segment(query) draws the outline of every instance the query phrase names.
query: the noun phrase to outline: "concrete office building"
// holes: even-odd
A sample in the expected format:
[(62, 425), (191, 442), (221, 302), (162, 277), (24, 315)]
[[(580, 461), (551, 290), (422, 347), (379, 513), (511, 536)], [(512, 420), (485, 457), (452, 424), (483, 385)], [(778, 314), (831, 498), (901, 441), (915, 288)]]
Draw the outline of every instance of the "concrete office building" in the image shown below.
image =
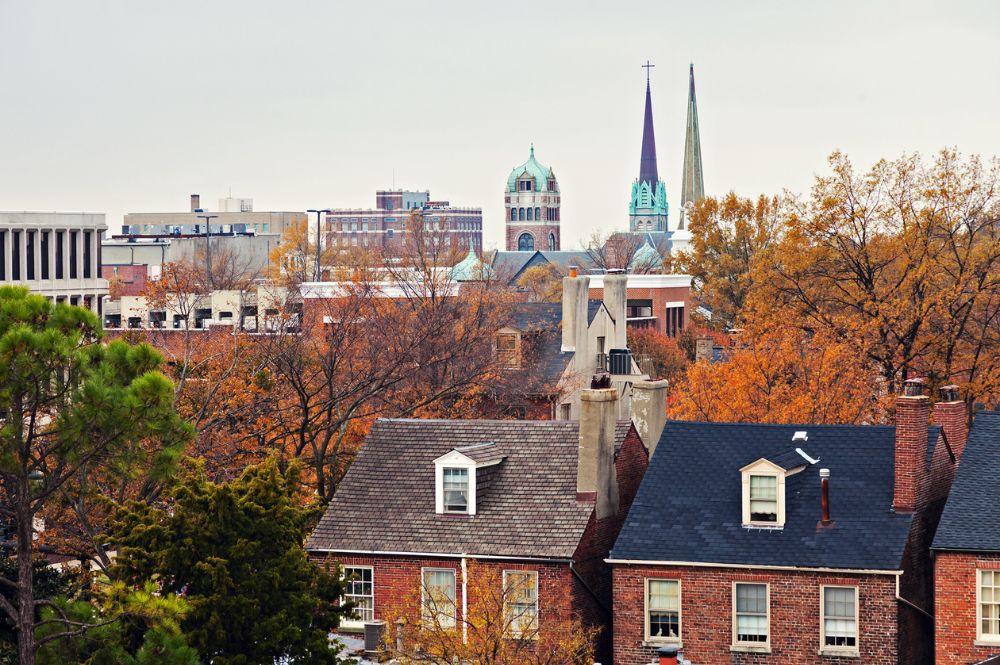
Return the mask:
[[(219, 200), (218, 211), (208, 212), (202, 208), (200, 195), (193, 193), (190, 197), (190, 207), (188, 212), (157, 212), (127, 213), (124, 218), (120, 233), (113, 233), (112, 238), (140, 238), (204, 236), (206, 222), (211, 235), (226, 235), (281, 234), (292, 224), (307, 222), (307, 214), (303, 211), (271, 211), (257, 212), (253, 210), (253, 199), (228, 197)], [(198, 215), (210, 215), (215, 216), (208, 220)]]
[(102, 299), (108, 292), (108, 282), (101, 277), (101, 237), (107, 228), (104, 213), (24, 212), (0, 212), (0, 281), (4, 284), (19, 284), (28, 287), (30, 291), (48, 297), (54, 301), (87, 307), (100, 315), (103, 307)]

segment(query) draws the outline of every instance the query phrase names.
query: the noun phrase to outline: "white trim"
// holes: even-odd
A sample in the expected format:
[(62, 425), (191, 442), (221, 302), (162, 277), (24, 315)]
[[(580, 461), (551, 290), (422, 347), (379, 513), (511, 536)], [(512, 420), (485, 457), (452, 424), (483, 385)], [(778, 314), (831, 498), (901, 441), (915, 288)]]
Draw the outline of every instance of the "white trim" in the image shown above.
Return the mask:
[(464, 554), (459, 553), (425, 552), (401, 551), (362, 550), (331, 549), (325, 548), (307, 548), (308, 552), (331, 554), (384, 556), (408, 556), (438, 558), (459, 559), (463, 557), (474, 559), (509, 561), (524, 561), (550, 563), (570, 563), (573, 559), (565, 558), (548, 558), (525, 556), (490, 555), (469, 553)]
[[(819, 645), (819, 655), (826, 656), (859, 657), (860, 653), (860, 590), (858, 585), (827, 584), (820, 584), (819, 600), (820, 604)], [(825, 644), (825, 589), (850, 589), (854, 591), (854, 636), (855, 642), (854, 646), (833, 646)]]
[(687, 305), (682, 301), (670, 301), (664, 303), (664, 309), (677, 308), (683, 308)]
[[(682, 579), (676, 578), (643, 577), (644, 595), (643, 617), (644, 621), (644, 637), (643, 644), (655, 645), (679, 645), (682, 641), (683, 632), (682, 591)], [(673, 582), (677, 584), (678, 598), (678, 634), (677, 638), (657, 636), (650, 635), (649, 609), (649, 583), (652, 581), (663, 582)]]
[[(373, 565), (359, 565), (350, 564), (341, 566), (345, 573), (347, 569), (365, 569), (371, 571), (371, 591), (372, 615), (374, 620), (375, 605), (374, 601), (375, 597), (375, 578)], [(357, 620), (345, 618), (340, 621), (340, 626), (345, 628), (352, 629), (363, 628), (365, 621), (364, 619)], [(345, 599), (349, 596), (345, 588), (344, 597)]]
[(904, 570), (855, 569), (841, 568), (788, 566), (759, 564), (745, 564), (713, 562), (670, 561), (660, 560), (633, 560), (606, 558), (604, 563), (624, 565), (667, 566), (675, 567), (680, 566), (741, 569), (752, 570), (772, 570), (827, 573), (844, 574), (878, 574), (900, 576)]
[[(770, 595), (770, 582), (755, 582), (739, 580), (732, 580), (731, 609), (731, 620), (732, 636), (731, 647), (735, 649), (746, 649), (754, 651), (770, 651), (772, 633), (771, 628)], [(766, 641), (762, 642), (739, 641), (737, 633), (737, 589), (738, 585), (757, 586), (765, 586), (766, 618)]]
[(1000, 575), (1000, 570), (986, 569), (976, 568), (976, 643), (993, 647), (1000, 646), (1000, 634), (996, 635), (982, 633), (982, 602), (981, 598), (982, 582), (982, 572), (990, 572)]
[[(683, 274), (627, 274), (626, 288), (690, 288), (692, 284), (692, 276)], [(591, 274), (590, 289), (603, 289), (604, 274)], [(681, 302), (672, 306), (681, 306), (685, 304)]]
[[(744, 527), (752, 526), (771, 527), (783, 527), (785, 523), (785, 480), (786, 474), (784, 469), (764, 458), (762, 458), (745, 466), (740, 470), (742, 491), (742, 523)], [(751, 476), (766, 477), (774, 477), (776, 481), (776, 522), (758, 521), (753, 521), (751, 517)]]

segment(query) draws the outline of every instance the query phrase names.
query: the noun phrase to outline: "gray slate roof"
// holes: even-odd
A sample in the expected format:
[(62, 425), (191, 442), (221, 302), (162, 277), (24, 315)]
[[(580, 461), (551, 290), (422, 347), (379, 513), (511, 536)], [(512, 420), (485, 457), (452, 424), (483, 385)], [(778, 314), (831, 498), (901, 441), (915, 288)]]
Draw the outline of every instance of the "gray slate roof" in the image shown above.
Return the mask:
[[(567, 559), (573, 556), (594, 507), (593, 501), (576, 501), (578, 422), (572, 421), (405, 420), (401, 419), (378, 419), (306, 546), (308, 550), (400, 552), (483, 555)], [(486, 442), (495, 444), (479, 451), (493, 459), (504, 457), (483, 492), (478, 493), (475, 516), (437, 515), (435, 511), (434, 460), (454, 449)], [(622, 445), (631, 423), (622, 420), (616, 428), (616, 446)]]
[(1000, 476), (996, 473), (1000, 465), (1000, 411), (985, 412), (980, 410), (976, 416), (931, 548), (938, 550), (953, 550), (977, 552), (1000, 552), (1000, 523), (997, 519), (997, 507), (1000, 496)]
[[(912, 516), (892, 513), (895, 427), (875, 426), (732, 424), (668, 421), (626, 521), (611, 554), (612, 559), (887, 570), (899, 570)], [(786, 458), (793, 447), (799, 447), (819, 462), (786, 479), (786, 523), (782, 529), (744, 528), (742, 524), (740, 469), (761, 458)], [(821, 514), (820, 468), (830, 468), (830, 501), (833, 526), (818, 528)], [(792, 435), (798, 430), (808, 431), (808, 441), (792, 443)]]
[[(562, 303), (517, 303), (512, 307), (510, 325), (523, 332), (532, 332), (537, 334), (533, 339), (531, 366), (524, 369), (530, 369), (532, 374), (531, 379), (547, 386), (553, 386), (563, 375), (573, 354), (562, 352), (562, 334), (561, 330), (562, 314)], [(588, 324), (592, 323), (597, 313), (604, 304), (598, 300), (589, 300), (588, 305)]]

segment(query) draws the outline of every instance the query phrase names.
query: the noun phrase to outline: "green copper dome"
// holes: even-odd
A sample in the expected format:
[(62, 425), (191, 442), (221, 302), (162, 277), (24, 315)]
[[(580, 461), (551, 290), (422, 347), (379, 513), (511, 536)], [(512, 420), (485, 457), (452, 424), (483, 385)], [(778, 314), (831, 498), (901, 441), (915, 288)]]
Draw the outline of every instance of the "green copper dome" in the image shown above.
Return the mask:
[(646, 269), (662, 268), (663, 264), (663, 258), (651, 243), (647, 236), (645, 243), (635, 252), (630, 263), (628, 268), (635, 269), (641, 268)]
[[(533, 177), (535, 181), (534, 191), (548, 191), (548, 179), (555, 179), (552, 169), (539, 163), (535, 158), (534, 153), (534, 148), (532, 143), (530, 150), (530, 155), (528, 160), (523, 164), (513, 169), (508, 178), (508, 192), (516, 192), (516, 182), (522, 175), (527, 174)], [(558, 191), (557, 187), (552, 191)]]
[(492, 268), (477, 257), (472, 240), (470, 238), (470, 245), (468, 254), (458, 263), (451, 270), (450, 276), (453, 281), (482, 281), (487, 279), (492, 276)]

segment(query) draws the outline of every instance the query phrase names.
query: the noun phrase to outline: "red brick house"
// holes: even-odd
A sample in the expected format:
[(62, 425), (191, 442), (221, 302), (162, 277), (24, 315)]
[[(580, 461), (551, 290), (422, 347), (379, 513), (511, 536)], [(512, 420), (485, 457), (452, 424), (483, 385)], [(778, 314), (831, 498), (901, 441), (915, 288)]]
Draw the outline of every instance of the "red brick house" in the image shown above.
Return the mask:
[(973, 663), (1000, 661), (1000, 523), (997, 518), (1000, 487), (997, 470), (1000, 465), (1000, 412), (978, 412), (967, 442), (960, 439), (954, 453), (960, 462), (954, 483), (933, 542), (934, 570), (935, 660), (938, 665), (966, 665)]
[[(525, 574), (534, 586), (529, 598), (540, 628), (547, 618), (568, 611), (593, 626), (611, 626), (610, 572), (605, 560), (631, 504), (647, 464), (647, 450), (632, 424), (615, 420), (617, 393), (615, 389), (585, 390), (581, 421), (511, 421), (377, 420), (306, 547), (312, 558), (324, 566), (340, 564), (353, 579), (347, 594), (358, 606), (359, 621), (344, 628), (361, 628), (361, 621), (384, 618), (388, 606), (423, 586), (450, 600), (457, 622), (462, 620), (469, 563)], [(610, 651), (610, 634), (604, 629), (604, 652)]]
[(936, 475), (946, 475), (953, 462), (941, 426), (928, 427), (931, 401), (920, 394), (920, 382), (912, 381), (896, 402), (896, 426), (782, 425), (669, 421), (664, 427), (630, 513), (608, 560), (613, 569), (614, 665), (643, 665), (654, 660), (657, 647), (675, 646), (694, 664), (930, 663), (930, 592), (927, 550), (937, 524), (930, 495)]

